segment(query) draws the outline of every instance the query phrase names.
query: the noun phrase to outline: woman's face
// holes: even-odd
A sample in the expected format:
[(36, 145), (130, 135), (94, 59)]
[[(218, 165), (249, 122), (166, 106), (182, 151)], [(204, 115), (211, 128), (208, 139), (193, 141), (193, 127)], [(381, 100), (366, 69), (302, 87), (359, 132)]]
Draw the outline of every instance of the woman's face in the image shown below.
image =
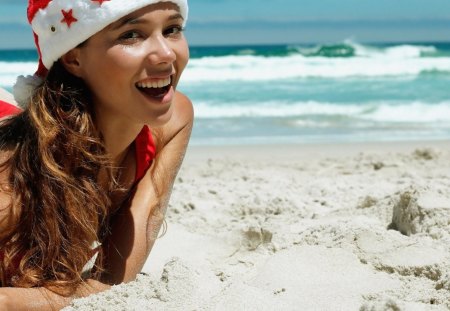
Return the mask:
[(89, 39), (79, 50), (77, 56), (78, 68), (77, 75), (85, 81), (91, 90), (96, 112), (97, 122), (123, 122), (137, 124), (147, 124), (151, 126), (160, 126), (166, 123), (171, 117), (174, 92), (182, 72), (187, 64), (189, 56), (189, 50), (184, 36), (182, 32), (183, 19), (176, 4), (168, 2), (161, 2), (146, 7), (131, 14), (112, 24)]

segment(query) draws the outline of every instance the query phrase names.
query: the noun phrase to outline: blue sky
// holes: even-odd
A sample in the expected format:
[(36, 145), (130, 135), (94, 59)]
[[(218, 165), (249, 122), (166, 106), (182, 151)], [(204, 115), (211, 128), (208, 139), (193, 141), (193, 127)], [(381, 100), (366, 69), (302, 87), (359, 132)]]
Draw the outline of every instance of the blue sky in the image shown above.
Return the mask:
[[(450, 41), (450, 0), (251, 0), (190, 0), (190, 17), (186, 33), (192, 45), (260, 44), (275, 43), (305, 43), (338, 42), (349, 38), (359, 42), (445, 41)], [(33, 47), (32, 37), (26, 20), (26, 0), (0, 0), (0, 48)]]

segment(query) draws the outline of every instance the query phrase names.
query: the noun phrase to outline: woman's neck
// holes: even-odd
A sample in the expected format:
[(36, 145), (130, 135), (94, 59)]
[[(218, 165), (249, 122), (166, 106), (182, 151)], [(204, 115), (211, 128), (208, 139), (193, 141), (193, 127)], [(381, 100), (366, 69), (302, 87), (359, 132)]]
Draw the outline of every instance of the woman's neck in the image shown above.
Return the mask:
[(98, 111), (96, 116), (102, 116), (96, 120), (98, 130), (99, 130), (102, 135), (106, 150), (110, 157), (115, 167), (119, 167), (125, 158), (131, 145), (141, 130), (142, 130), (143, 124), (136, 124), (125, 118), (118, 118), (117, 115), (111, 116), (105, 115), (105, 111)]
[[(127, 188), (127, 185), (134, 180), (136, 165), (134, 162), (135, 157), (132, 149), (133, 143), (136, 137), (142, 129), (142, 125), (138, 126), (121, 125), (113, 122), (103, 127), (98, 123), (98, 128), (102, 134), (106, 150), (112, 161), (112, 171), (110, 172), (115, 181), (119, 183), (121, 187)], [(107, 168), (99, 170), (98, 183), (105, 189), (109, 188), (108, 184), (111, 177), (108, 177)]]

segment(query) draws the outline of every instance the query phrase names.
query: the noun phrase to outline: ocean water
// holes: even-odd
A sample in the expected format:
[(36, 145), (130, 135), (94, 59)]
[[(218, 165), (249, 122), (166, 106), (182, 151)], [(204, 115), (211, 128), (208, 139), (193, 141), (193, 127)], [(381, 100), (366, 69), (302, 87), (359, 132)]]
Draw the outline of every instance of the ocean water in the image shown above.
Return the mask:
[[(295, 143), (375, 141), (434, 140), (450, 139), (450, 43), (362, 44), (348, 41), (341, 43), (326, 45), (191, 47), (191, 59), (178, 88), (190, 97), (195, 107), (196, 119), (192, 139), (192, 145), (283, 143)], [(0, 86), (10, 91), (17, 75), (33, 73), (36, 67), (36, 53), (30, 50), (0, 51)]]

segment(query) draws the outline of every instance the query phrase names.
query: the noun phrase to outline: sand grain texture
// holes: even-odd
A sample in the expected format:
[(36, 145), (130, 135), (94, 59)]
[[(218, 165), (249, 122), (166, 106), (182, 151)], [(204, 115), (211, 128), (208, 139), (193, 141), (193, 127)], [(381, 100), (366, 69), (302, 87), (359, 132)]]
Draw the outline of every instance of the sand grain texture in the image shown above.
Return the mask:
[(75, 301), (67, 310), (348, 310), (375, 311), (400, 310), (449, 310), (450, 304), (450, 143), (392, 144), (385, 143), (366, 145), (247, 147), (201, 147), (191, 148), (175, 185), (167, 218), (169, 231), (156, 244), (144, 268), (145, 274), (130, 284), (116, 286), (110, 291)]

